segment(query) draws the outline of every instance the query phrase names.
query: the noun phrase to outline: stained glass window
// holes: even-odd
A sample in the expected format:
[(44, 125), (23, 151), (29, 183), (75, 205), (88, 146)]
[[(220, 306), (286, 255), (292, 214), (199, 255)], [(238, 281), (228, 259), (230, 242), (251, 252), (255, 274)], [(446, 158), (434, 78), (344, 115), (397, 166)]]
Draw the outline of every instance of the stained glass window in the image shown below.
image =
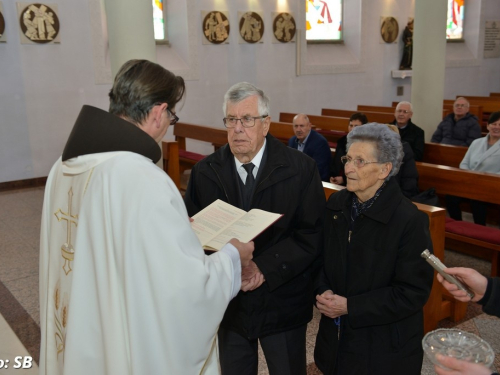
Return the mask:
[(464, 0), (448, 0), (447, 22), (446, 35), (447, 40), (459, 40), (463, 39), (464, 6)]
[(163, 0), (152, 0), (153, 4), (153, 12), (154, 30), (155, 40), (166, 40), (165, 31), (164, 17), (163, 8)]
[(342, 22), (342, 6), (343, 0), (305, 0), (306, 4), (306, 41), (313, 42), (342, 40), (342, 31), (343, 27)]

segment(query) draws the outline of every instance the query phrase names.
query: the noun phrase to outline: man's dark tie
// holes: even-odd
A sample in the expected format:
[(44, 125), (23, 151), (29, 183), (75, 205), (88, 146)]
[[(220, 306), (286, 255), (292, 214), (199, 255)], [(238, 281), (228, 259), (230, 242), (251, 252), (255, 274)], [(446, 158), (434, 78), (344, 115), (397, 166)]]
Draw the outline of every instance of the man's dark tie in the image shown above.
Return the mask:
[(248, 164), (243, 164), (243, 168), (247, 171), (247, 175), (245, 183), (244, 192), (244, 207), (247, 211), (250, 207), (252, 199), (252, 193), (254, 188), (255, 182), (255, 178), (253, 174), (253, 170), (255, 166), (253, 163), (246, 163)]
[(253, 174), (253, 170), (255, 166), (253, 163), (246, 163), (248, 164), (243, 164), (243, 168), (247, 171), (247, 175), (245, 183), (245, 191), (250, 192), (252, 191), (255, 183), (255, 179)]

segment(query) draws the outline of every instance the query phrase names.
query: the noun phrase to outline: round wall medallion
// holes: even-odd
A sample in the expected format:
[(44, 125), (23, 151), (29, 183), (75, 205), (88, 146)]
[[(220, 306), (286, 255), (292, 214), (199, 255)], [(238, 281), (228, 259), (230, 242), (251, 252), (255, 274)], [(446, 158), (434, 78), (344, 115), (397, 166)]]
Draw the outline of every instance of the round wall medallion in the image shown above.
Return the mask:
[(46, 5), (37, 3), (33, 3), (26, 7), (21, 14), (20, 23), (21, 28), (25, 36), (30, 40), (37, 43), (47, 43), (53, 41), (59, 33), (60, 25), (56, 12)]
[(262, 38), (264, 31), (264, 23), (260, 15), (254, 12), (245, 12), (241, 18), (239, 24), (240, 34), (244, 41), (250, 43), (254, 43), (259, 42)]
[(396, 39), (399, 33), (399, 26), (397, 20), (393, 17), (386, 17), (383, 21), (381, 27), (381, 35), (383, 40), (387, 43), (393, 43)]
[(0, 37), (2, 36), (5, 30), (5, 23), (4, 18), (2, 13), (0, 11)]
[(229, 21), (226, 16), (226, 15), (221, 12), (217, 11), (208, 12), (203, 21), (202, 28), (203, 26), (203, 33), (206, 39), (211, 43), (216, 44), (220, 44), (226, 41), (228, 38), (230, 30)]
[(292, 15), (288, 13), (279, 13), (275, 18), (273, 24), (273, 31), (275, 36), (277, 40), (283, 43), (288, 43), (294, 38), (296, 30), (296, 24), (294, 19)]

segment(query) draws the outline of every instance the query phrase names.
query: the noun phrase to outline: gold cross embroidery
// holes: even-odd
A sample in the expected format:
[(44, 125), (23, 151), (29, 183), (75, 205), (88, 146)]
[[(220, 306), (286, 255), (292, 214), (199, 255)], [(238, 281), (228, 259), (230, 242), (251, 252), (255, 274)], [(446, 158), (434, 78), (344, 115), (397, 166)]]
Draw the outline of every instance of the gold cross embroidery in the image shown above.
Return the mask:
[(68, 212), (66, 213), (59, 209), (54, 213), (59, 222), (63, 220), (67, 222), (67, 241), (61, 247), (61, 252), (62, 256), (65, 260), (63, 267), (62, 267), (66, 274), (67, 275), (72, 271), (70, 262), (74, 260), (74, 255), (75, 251), (71, 242), (71, 225), (75, 223), (75, 228), (78, 223), (78, 215), (72, 215), (72, 204), (73, 192), (71, 187), (68, 193)]

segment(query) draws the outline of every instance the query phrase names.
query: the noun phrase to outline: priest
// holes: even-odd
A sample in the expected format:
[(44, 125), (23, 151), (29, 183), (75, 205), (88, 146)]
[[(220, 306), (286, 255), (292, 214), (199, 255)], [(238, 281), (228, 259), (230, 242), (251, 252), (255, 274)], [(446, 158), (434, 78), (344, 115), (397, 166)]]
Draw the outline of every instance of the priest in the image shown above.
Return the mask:
[(131, 60), (124, 64), (117, 75), (110, 93), (110, 113), (87, 105), (83, 107), (68, 140), (62, 155), (52, 168), (47, 181), (42, 215), (40, 265), (40, 322), (42, 338), (39, 368), (41, 375), (170, 374), (219, 374), (216, 333), (229, 302), (241, 288), (241, 267), (249, 264), (253, 250), (253, 242), (245, 244), (233, 239), (219, 252), (209, 257), (205, 255), (197, 238), (191, 228), (187, 212), (176, 186), (164, 172), (154, 164), (162, 157), (158, 144), (170, 126), (176, 123), (175, 106), (185, 94), (184, 80), (160, 66), (146, 60)]

